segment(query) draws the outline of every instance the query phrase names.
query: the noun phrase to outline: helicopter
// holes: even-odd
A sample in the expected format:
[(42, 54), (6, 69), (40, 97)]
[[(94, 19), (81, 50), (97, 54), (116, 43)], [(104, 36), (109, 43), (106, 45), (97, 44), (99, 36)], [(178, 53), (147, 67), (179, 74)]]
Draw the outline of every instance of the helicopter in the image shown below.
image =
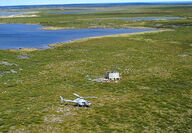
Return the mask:
[(75, 103), (80, 107), (88, 107), (92, 104), (87, 100), (84, 99), (87, 98), (98, 98), (96, 97), (84, 97), (77, 95), (79, 94), (74, 93), (72, 94), (78, 97), (78, 98), (74, 100), (69, 100), (65, 99), (64, 100), (62, 96), (60, 96), (61, 100), (61, 103), (63, 103), (63, 101), (67, 102), (71, 102)]

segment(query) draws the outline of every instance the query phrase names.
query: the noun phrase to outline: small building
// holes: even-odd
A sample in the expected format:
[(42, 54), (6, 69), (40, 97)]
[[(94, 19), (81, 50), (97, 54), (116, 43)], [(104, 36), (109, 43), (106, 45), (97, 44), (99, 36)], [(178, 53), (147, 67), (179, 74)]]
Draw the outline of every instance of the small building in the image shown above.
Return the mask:
[(106, 72), (105, 76), (105, 80), (106, 79), (113, 81), (120, 80), (120, 76), (119, 72)]
[[(115, 71), (117, 65), (116, 65), (111, 72), (106, 72), (104, 76), (104, 77), (99, 78), (97, 79), (93, 79), (89, 78), (89, 80), (99, 82), (103, 82), (101, 83), (108, 82), (118, 82), (119, 79), (120, 81), (120, 73)], [(89, 77), (88, 75), (87, 77)]]

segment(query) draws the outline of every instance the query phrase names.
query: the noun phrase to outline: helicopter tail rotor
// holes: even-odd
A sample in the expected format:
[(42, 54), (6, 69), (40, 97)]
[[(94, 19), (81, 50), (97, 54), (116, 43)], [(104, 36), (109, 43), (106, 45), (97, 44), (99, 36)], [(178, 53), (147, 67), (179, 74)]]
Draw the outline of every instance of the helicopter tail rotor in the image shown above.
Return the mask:
[(60, 96), (61, 102), (61, 104), (64, 100), (62, 96)]

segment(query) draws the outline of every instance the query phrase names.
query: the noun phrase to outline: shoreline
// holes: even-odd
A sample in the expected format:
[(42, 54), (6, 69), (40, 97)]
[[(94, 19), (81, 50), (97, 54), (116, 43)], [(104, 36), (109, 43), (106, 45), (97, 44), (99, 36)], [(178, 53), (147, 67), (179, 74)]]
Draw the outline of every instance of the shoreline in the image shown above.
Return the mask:
[(61, 27), (47, 26), (43, 26), (43, 27), (39, 29), (41, 30), (60, 30), (75, 29), (155, 29), (157, 28), (143, 27), (114, 27), (116, 28), (110, 27), (101, 27), (91, 28), (93, 27), (83, 28), (69, 27)]
[(71, 41), (64, 42), (53, 44), (45, 45), (49, 48), (28, 48), (12, 49), (0, 49), (1, 50), (16, 51), (18, 52), (21, 51), (27, 52), (44, 50), (53, 48), (62, 46), (66, 44), (68, 44), (83, 42), (87, 41), (91, 39), (99, 39), (111, 37), (126, 37), (134, 35), (140, 35), (150, 33), (156, 33), (166, 31), (171, 31), (173, 30), (165, 29), (159, 29), (161, 30), (152, 31), (148, 31), (133, 33), (125, 33), (121, 34), (109, 35), (101, 36), (89, 37), (75, 40), (71, 40)]
[(38, 17), (40, 16), (35, 14), (40, 12), (35, 11), (37, 12), (34, 11), (32, 12), (27, 12), (21, 13), (14, 15), (6, 15), (8, 16), (4, 15), (0, 16), (0, 18), (17, 18), (21, 17), (21, 18), (25, 17), (29, 18), (27, 17)]
[[(99, 28), (102, 29), (150, 29), (155, 31), (144, 31), (132, 33), (125, 33), (115, 34), (109, 35), (88, 37), (82, 38), (66, 41), (61, 42), (57, 43), (49, 44), (45, 44), (45, 46), (41, 47), (25, 47), (21, 48), (23, 47), (15, 48), (8, 48), (0, 49), (0, 50), (17, 51), (27, 51), (25, 52), (34, 51), (39, 51), (48, 49), (60, 46), (65, 44), (77, 42), (81, 42), (86, 41), (90, 39), (102, 38), (107, 37), (120, 37), (133, 35), (149, 33), (154, 33), (164, 31), (169, 31), (172, 29), (165, 29), (161, 28), (161, 29), (146, 27), (129, 27), (125, 28)], [(41, 28), (39, 28), (39, 30), (43, 30), (41, 29), (45, 27), (41, 25), (40, 24)], [(66, 30), (68, 29), (63, 29), (63, 26), (62, 29), (54, 29), (57, 30)], [(28, 25), (40, 25), (38, 24), (25, 24)], [(89, 29), (100, 29), (98, 28), (86, 28)], [(1, 24), (10, 24), (8, 23), (0, 23)], [(18, 23), (14, 23), (12, 24), (16, 24)], [(72, 30), (74, 29), (70, 29), (68, 30)], [(74, 30), (76, 29), (75, 27)], [(22, 22), (21, 24), (23, 24)], [(57, 26), (56, 28), (58, 28)], [(80, 27), (79, 29), (81, 29)]]
[(160, 30), (152, 31), (148, 31), (133, 33), (126, 33), (113, 35), (99, 36), (93, 37), (89, 37), (76, 40), (68, 41), (70, 42), (65, 42), (54, 44), (47, 45), (51, 48), (58, 47), (59, 47), (66, 44), (76, 43), (77, 41), (77, 43), (82, 42), (89, 41), (87, 40), (94, 39), (98, 39), (112, 37), (126, 37), (134, 35), (140, 35), (150, 33), (156, 33), (166, 31), (171, 31), (173, 30), (166, 29), (162, 29)]
[(126, 37), (134, 35), (140, 35), (150, 33), (155, 33), (167, 31), (171, 31), (173, 30), (166, 29), (162, 29), (160, 30), (152, 31), (148, 31), (133, 33), (125, 33), (121, 34), (109, 35), (101, 36), (89, 37), (75, 40), (71, 40), (71, 41), (64, 42), (53, 44), (51, 44), (45, 46), (49, 48), (27, 48), (11, 49), (0, 49), (1, 50), (16, 51), (18, 52), (21, 51), (27, 52), (44, 50), (53, 48), (62, 46), (66, 44), (68, 44), (83, 42), (87, 41), (91, 39), (99, 39), (111, 37)]
[(18, 18), (21, 17), (19, 18), (28, 17), (26, 18), (31, 17), (40, 17), (37, 15), (27, 15), (21, 14), (23, 15), (14, 15), (4, 16), (0, 16), (0, 18)]

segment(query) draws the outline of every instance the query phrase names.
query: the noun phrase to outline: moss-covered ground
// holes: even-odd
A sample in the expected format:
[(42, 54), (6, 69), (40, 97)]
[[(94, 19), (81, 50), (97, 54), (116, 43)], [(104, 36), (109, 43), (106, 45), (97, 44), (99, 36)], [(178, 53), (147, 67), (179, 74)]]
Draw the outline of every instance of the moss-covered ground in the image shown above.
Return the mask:
[[(169, 132), (188, 133), (192, 132), (192, 29), (190, 16), (191, 7), (189, 4), (185, 10), (179, 6), (166, 6), (148, 7), (136, 10), (141, 10), (146, 13), (132, 15), (125, 13), (109, 14), (105, 14), (105, 17), (134, 16), (165, 16), (184, 17), (189, 18), (184, 20), (139, 21), (147, 24), (147, 26), (161, 23), (165, 27), (171, 28), (173, 31), (168, 31), (140, 34), (124, 36), (97, 38), (63, 44), (61, 46), (39, 51), (26, 51), (0, 50), (0, 61), (19, 64), (11, 66), (0, 65), (0, 72), (12, 70), (18, 71), (15, 73), (8, 73), (3, 75), (0, 79), (0, 132), (40, 132), (83, 132), (148, 132)], [(41, 24), (46, 23), (46, 26), (53, 25), (59, 26), (64, 17), (69, 18), (75, 17), (85, 19), (84, 15), (77, 15), (49, 14), (44, 14), (39, 18), (27, 18), (22, 20), (22, 22), (30, 23), (37, 23)], [(89, 99), (92, 104), (90, 108), (81, 108), (73, 106), (73, 104), (65, 105), (60, 104), (60, 95), (67, 99), (77, 98), (72, 93), (77, 93), (83, 96), (97, 96), (97, 99)], [(118, 65), (117, 69), (122, 75), (122, 79), (117, 83), (100, 83), (89, 81), (86, 76), (88, 75), (92, 78), (96, 78), (102, 76), (106, 71), (110, 71), (116, 63)], [(1, 19), (1, 22), (21, 22), (19, 18)], [(101, 13), (94, 13), (92, 14), (85, 14), (87, 18), (100, 17)], [(18, 59), (17, 55), (29, 55), (30, 59)], [(74, 24), (79, 22), (75, 18), (73, 25), (84, 29), (84, 25)], [(115, 20), (120, 25), (123, 20), (119, 21)], [(161, 15), (156, 14), (157, 10)], [(175, 27), (169, 25), (177, 25)]]

